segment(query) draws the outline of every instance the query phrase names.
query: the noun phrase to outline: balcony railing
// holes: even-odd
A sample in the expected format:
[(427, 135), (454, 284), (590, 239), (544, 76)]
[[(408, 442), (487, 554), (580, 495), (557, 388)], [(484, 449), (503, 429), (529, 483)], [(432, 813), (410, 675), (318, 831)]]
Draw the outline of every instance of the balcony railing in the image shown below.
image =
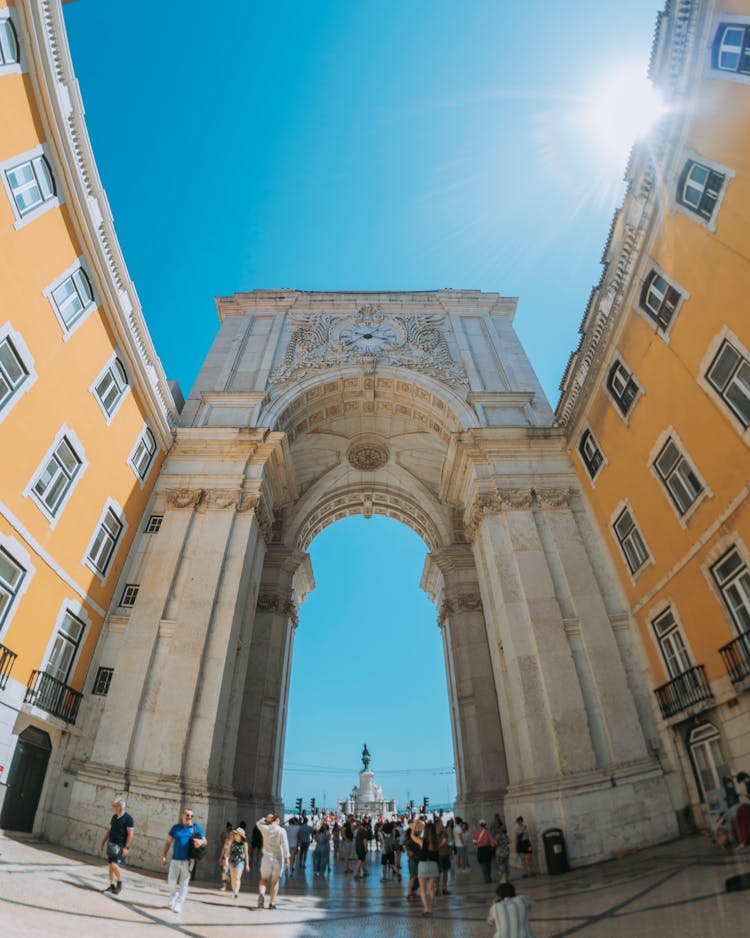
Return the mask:
[(30, 676), (25, 697), (25, 702), (30, 703), (70, 724), (75, 724), (81, 700), (83, 695), (45, 672), (34, 670)]
[(0, 690), (5, 689), (10, 672), (17, 655), (5, 646), (0, 643)]
[(713, 700), (713, 694), (705, 676), (705, 669), (702, 664), (691, 668), (655, 690), (662, 714), (666, 719), (704, 702), (709, 702)]
[(744, 632), (734, 640), (719, 649), (728, 672), (733, 682), (737, 683), (750, 675), (750, 632)]

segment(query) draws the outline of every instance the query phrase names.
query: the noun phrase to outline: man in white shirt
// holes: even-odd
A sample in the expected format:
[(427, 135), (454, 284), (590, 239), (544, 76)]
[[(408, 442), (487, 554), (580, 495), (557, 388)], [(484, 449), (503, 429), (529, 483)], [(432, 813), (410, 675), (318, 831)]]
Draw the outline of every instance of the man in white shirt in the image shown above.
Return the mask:
[(263, 850), (261, 863), (258, 902), (258, 909), (264, 908), (266, 889), (270, 885), (269, 904), (268, 909), (276, 909), (275, 901), (277, 896), (281, 874), (284, 867), (289, 867), (290, 850), (286, 831), (280, 824), (279, 814), (270, 813), (257, 821), (257, 826), (263, 836)]

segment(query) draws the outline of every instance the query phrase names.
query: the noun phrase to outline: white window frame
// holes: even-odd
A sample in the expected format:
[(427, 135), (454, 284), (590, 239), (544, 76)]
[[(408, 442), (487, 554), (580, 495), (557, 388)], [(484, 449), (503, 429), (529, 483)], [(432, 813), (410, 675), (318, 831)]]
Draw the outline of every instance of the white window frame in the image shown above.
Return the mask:
[(733, 406), (725, 395), (725, 390), (730, 385), (729, 380), (721, 390), (709, 379), (709, 375), (726, 345), (730, 345), (740, 358), (740, 360), (734, 370), (735, 374), (743, 365), (750, 368), (750, 355), (744, 345), (726, 334), (716, 345), (713, 355), (706, 366), (701, 369), (702, 382), (711, 392), (713, 397), (721, 402), (722, 409), (736, 425), (740, 427), (743, 434), (747, 434), (750, 429), (750, 422), (746, 425), (738, 410)]
[(720, 26), (724, 25), (750, 29), (750, 16), (731, 13), (715, 12), (712, 18), (709, 34), (708, 45), (708, 53), (703, 76), (716, 80), (727, 81), (750, 85), (750, 75), (738, 72), (720, 68), (713, 63), (714, 51), (714, 46), (717, 40), (717, 34)]
[[(678, 521), (683, 529), (687, 529), (687, 522), (706, 497), (712, 497), (713, 493), (693, 461), (679, 435), (671, 425), (661, 433), (650, 451), (648, 458), (649, 471), (658, 482), (675, 514)], [(701, 487), (694, 499), (683, 512), (680, 508), (672, 490), (657, 464), (659, 459), (670, 440), (679, 452), (679, 463), (684, 464), (693, 475)], [(676, 469), (677, 464), (669, 474), (670, 478)]]
[[(115, 560), (121, 545), (125, 539), (128, 526), (125, 513), (120, 505), (115, 499), (108, 497), (87, 546), (81, 563), (93, 572), (103, 586), (115, 564)], [(95, 544), (100, 531), (104, 527), (108, 512), (112, 513), (120, 525), (120, 531), (109, 555), (104, 571), (99, 568), (89, 556)]]
[[(27, 151), (0, 162), (0, 175), (15, 218), (14, 229), (19, 230), (48, 211), (63, 204), (64, 200), (60, 186), (60, 180), (55, 172), (54, 164), (47, 143), (42, 143)], [(32, 161), (40, 157), (44, 157), (50, 169), (55, 185), (55, 194), (38, 205), (33, 209), (23, 214), (19, 211), (14, 194), (7, 177), (8, 172), (26, 162)]]
[[(68, 341), (99, 306), (100, 302), (95, 286), (84, 262), (84, 257), (78, 257), (73, 264), (62, 273), (42, 291), (49, 303), (61, 329), (63, 336), (63, 341)], [(80, 271), (83, 275), (91, 291), (91, 298), (70, 323), (66, 322), (54, 298), (54, 293), (68, 280), (75, 277)]]
[[(632, 306), (642, 319), (668, 344), (670, 343), (670, 334), (684, 304), (690, 297), (690, 293), (674, 280), (659, 264), (648, 258), (642, 275), (639, 281), (640, 286), (636, 301)], [(664, 279), (670, 287), (679, 293), (680, 297), (674, 308), (669, 324), (665, 326), (651, 313), (643, 307), (641, 300), (646, 283), (653, 273)]]
[(725, 341), (731, 343), (742, 355), (746, 360), (750, 361), (750, 350), (738, 337), (732, 330), (725, 325), (712, 339), (709, 343), (699, 365), (696, 377), (698, 385), (703, 389), (727, 422), (748, 446), (750, 443), (750, 426), (744, 428), (741, 420), (716, 388), (706, 377)]
[[(616, 544), (621, 558), (632, 583), (635, 584), (636, 579), (650, 566), (655, 562), (652, 551), (650, 549), (641, 527), (638, 523), (634, 512), (629, 500), (623, 500), (616, 507), (610, 516), (609, 525), (610, 532)], [(627, 510), (633, 523), (633, 528), (636, 532), (646, 553), (646, 557), (636, 569), (635, 571), (631, 570), (630, 564), (622, 542), (619, 537), (615, 525)]]
[[(627, 363), (619, 352), (616, 352), (611, 359), (607, 366), (604, 378), (604, 388), (607, 395), (611, 401), (617, 414), (624, 423), (629, 426), (631, 417), (640, 398), (644, 392), (642, 387), (636, 378), (634, 372)], [(635, 392), (631, 402), (626, 412), (623, 412), (620, 403), (620, 399), (610, 387), (610, 375), (615, 366), (618, 366), (629, 373), (629, 378), (635, 386)]]
[(148, 534), (158, 533), (161, 529), (164, 517), (164, 514), (150, 514), (144, 529), (144, 533), (150, 533)]
[[(606, 456), (596, 436), (590, 426), (587, 424), (582, 427), (576, 446), (576, 452), (585, 472), (587, 478), (593, 487), (602, 471), (608, 463)], [(590, 468), (581, 450), (581, 445), (585, 435), (587, 434), (591, 440), (592, 440), (602, 460), (592, 476)]]
[(28, 589), (35, 572), (35, 568), (31, 560), (31, 554), (16, 540), (0, 532), (0, 549), (6, 553), (12, 562), (25, 571), (18, 586), (12, 594), (11, 600), (0, 618), (0, 641), (3, 640), (20, 605), (22, 598)]
[[(80, 615), (73, 611), (67, 606), (59, 616), (53, 633), (52, 642), (47, 654), (43, 670), (45, 674), (67, 686), (70, 686), (70, 679), (75, 667), (80, 650), (84, 642), (84, 637), (87, 630), (87, 623)], [(51, 672), (52, 664), (58, 646), (67, 649), (69, 653), (64, 674)], [(80, 633), (76, 640), (63, 630), (66, 619), (73, 619), (80, 627)]]
[(34, 360), (21, 334), (14, 329), (11, 323), (7, 321), (0, 328), (0, 343), (9, 341), (26, 374), (26, 378), (21, 383), (17, 385), (12, 393), (0, 407), (0, 424), (16, 406), (37, 380), (37, 374), (34, 365)]
[[(38, 465), (31, 479), (23, 491), (23, 497), (30, 497), (49, 521), (50, 530), (54, 529), (87, 468), (88, 464), (84, 448), (77, 436), (69, 426), (63, 425), (56, 435), (53, 442)], [(38, 494), (34, 490), (35, 485), (64, 437), (66, 438), (72, 450), (79, 461), (80, 467), (71, 480), (62, 499), (57, 505), (53, 514)]]
[[(155, 435), (148, 425), (144, 424), (143, 428), (134, 447), (128, 459), (128, 463), (139, 481), (142, 489), (155, 463), (159, 448)], [(153, 450), (142, 474), (139, 470), (136, 461), (136, 456), (142, 447), (148, 450), (148, 442), (149, 437), (153, 442)]]
[[(750, 568), (745, 555), (738, 543), (732, 543), (722, 554), (721, 556), (710, 564), (709, 572), (716, 590), (721, 598), (723, 608), (735, 628), (737, 635), (750, 634)], [(732, 587), (736, 587), (737, 581), (742, 581), (742, 586), (737, 590), (741, 595), (741, 605), (746, 614), (747, 626), (743, 628), (743, 624), (736, 612), (736, 606), (728, 599), (726, 591)], [(738, 571), (722, 581), (717, 573), (716, 568), (726, 562), (733, 554), (737, 556), (740, 563)]]
[(123, 588), (118, 605), (124, 608), (132, 608), (135, 604), (140, 588), (140, 584), (134, 583), (126, 583)]
[[(670, 198), (673, 209), (713, 233), (716, 229), (716, 222), (721, 210), (730, 182), (736, 175), (736, 171), (691, 149), (686, 149), (681, 160), (676, 164), (673, 181), (670, 190)], [(681, 177), (686, 165), (690, 160), (724, 176), (724, 180), (712, 210), (711, 216), (707, 219), (678, 199), (678, 188)]]
[[(97, 402), (105, 418), (106, 427), (111, 424), (131, 389), (128, 373), (124, 363), (124, 357), (116, 349), (89, 387), (90, 392)], [(118, 397), (112, 410), (108, 411), (98, 391), (98, 387), (108, 374), (113, 375), (117, 384), (117, 378), (115, 374), (118, 364), (125, 373), (125, 384)]]
[[(672, 681), (695, 666), (695, 662), (680, 620), (672, 604), (666, 604), (658, 613), (650, 615), (650, 621), (652, 633), (661, 658), (668, 681)], [(672, 665), (676, 660), (681, 670), (675, 672)], [(667, 619), (672, 620), (660, 627), (660, 622)]]
[(0, 76), (11, 74), (20, 74), (27, 71), (27, 67), (25, 57), (24, 43), (21, 42), (19, 32), (15, 9), (11, 7), (2, 7), (0, 10), (0, 22), (9, 21), (15, 36), (15, 40), (18, 48), (19, 61), (7, 63), (0, 63)]

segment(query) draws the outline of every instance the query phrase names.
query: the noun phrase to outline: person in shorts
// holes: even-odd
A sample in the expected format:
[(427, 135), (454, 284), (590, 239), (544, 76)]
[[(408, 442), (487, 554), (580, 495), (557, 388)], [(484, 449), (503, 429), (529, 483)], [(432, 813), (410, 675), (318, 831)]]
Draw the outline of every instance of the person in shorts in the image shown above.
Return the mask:
[(289, 870), (290, 862), (290, 850), (286, 830), (281, 826), (279, 815), (274, 813), (270, 813), (257, 821), (257, 826), (263, 836), (263, 850), (260, 869), (259, 891), (257, 905), (260, 910), (264, 908), (266, 889), (270, 887), (268, 909), (275, 909), (281, 875), (285, 867)]
[(110, 821), (110, 825), (100, 845), (100, 850), (107, 850), (109, 878), (109, 885), (106, 890), (113, 894), (119, 894), (122, 888), (121, 869), (126, 864), (134, 833), (134, 822), (132, 816), (125, 812), (126, 803), (124, 799), (120, 798), (112, 802), (113, 814)]

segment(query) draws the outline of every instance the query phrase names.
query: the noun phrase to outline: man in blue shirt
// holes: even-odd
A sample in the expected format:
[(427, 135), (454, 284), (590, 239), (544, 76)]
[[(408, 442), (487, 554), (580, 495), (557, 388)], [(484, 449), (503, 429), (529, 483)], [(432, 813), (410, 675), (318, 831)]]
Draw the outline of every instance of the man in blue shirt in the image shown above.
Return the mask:
[(307, 819), (306, 815), (303, 815), (302, 822), (298, 828), (297, 835), (298, 848), (299, 868), (304, 869), (306, 865), (306, 859), (311, 841), (313, 830)]
[(181, 911), (187, 895), (190, 877), (189, 864), (189, 853), (191, 842), (195, 848), (206, 845), (207, 841), (203, 829), (194, 819), (194, 812), (186, 807), (181, 813), (181, 822), (172, 826), (165, 842), (161, 862), (162, 866), (166, 865), (168, 849), (172, 846), (172, 857), (168, 872), (168, 886), (170, 891), (169, 908), (177, 914)]

